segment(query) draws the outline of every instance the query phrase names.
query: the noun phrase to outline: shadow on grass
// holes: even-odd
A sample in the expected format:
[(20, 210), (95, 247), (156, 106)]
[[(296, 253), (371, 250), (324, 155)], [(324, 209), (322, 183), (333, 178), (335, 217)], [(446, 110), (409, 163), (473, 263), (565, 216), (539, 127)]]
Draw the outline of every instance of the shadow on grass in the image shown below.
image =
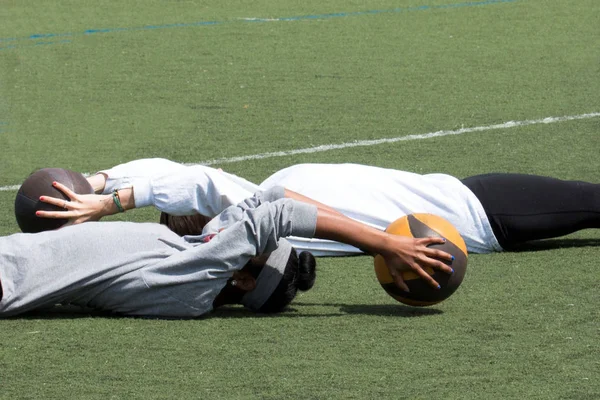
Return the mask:
[(548, 239), (544, 240), (536, 241), (521, 244), (513, 247), (506, 251), (515, 252), (533, 252), (542, 251), (565, 248), (600, 247), (600, 239)]
[(8, 320), (8, 319), (15, 320), (19, 319), (28, 320), (32, 320), (39, 319), (43, 320), (62, 319), (75, 319), (99, 317), (106, 318), (123, 318), (122, 316), (109, 312), (76, 306), (64, 305), (66, 306), (58, 305), (57, 306), (41, 310), (35, 310), (14, 316), (1, 318)]
[(295, 306), (316, 306), (339, 307), (340, 311), (346, 314), (357, 314), (362, 315), (385, 316), (410, 317), (419, 317), (433, 315), (443, 314), (443, 311), (435, 308), (423, 307), (415, 307), (399, 304), (382, 304), (378, 305), (368, 304), (351, 304), (329, 303), (300, 303)]
[[(341, 317), (351, 315), (390, 316), (399, 317), (421, 317), (442, 314), (444, 311), (434, 308), (411, 307), (399, 304), (397, 305), (392, 304), (386, 305), (356, 304), (328, 303), (297, 303), (287, 308), (284, 312), (275, 314), (259, 314), (253, 313), (238, 307), (226, 307), (215, 311), (207, 317), (210, 318), (299, 318), (312, 317)], [(298, 311), (303, 307), (331, 307), (338, 308), (339, 312), (326, 312), (320, 313)]]
[[(185, 319), (206, 319), (221, 318), (225, 319), (238, 318), (300, 318), (341, 317), (352, 315), (388, 316), (397, 317), (421, 317), (442, 314), (441, 310), (434, 308), (411, 307), (400, 304), (371, 305), (367, 304), (319, 303), (298, 303), (290, 306), (280, 313), (270, 314), (254, 313), (240, 306), (226, 306), (218, 309), (207, 315), (197, 318), (182, 318)], [(178, 318), (139, 317), (122, 315), (74, 306), (58, 306), (45, 310), (33, 311), (5, 319), (42, 320), (96, 318), (127, 318), (160, 320), (183, 320)], [(302, 307), (318, 307), (337, 308), (338, 312), (301, 312)]]

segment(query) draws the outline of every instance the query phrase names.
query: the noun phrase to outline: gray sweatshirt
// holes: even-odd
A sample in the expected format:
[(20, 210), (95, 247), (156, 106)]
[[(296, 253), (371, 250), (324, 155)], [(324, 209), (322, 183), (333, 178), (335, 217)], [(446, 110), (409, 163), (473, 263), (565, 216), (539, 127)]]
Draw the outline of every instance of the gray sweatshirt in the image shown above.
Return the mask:
[(197, 317), (211, 311), (213, 301), (235, 271), (242, 269), (251, 257), (277, 249), (279, 239), (291, 235), (311, 238), (315, 231), (317, 210), (314, 206), (283, 198), (284, 188), (278, 187), (265, 192), (260, 192), (236, 206), (229, 207), (206, 226), (202, 236), (179, 237), (164, 226), (150, 223), (92, 222), (36, 234), (17, 234), (0, 238), (0, 279), (3, 295), (0, 305), (0, 317), (13, 315), (58, 304), (71, 304), (129, 315), (172, 317)]

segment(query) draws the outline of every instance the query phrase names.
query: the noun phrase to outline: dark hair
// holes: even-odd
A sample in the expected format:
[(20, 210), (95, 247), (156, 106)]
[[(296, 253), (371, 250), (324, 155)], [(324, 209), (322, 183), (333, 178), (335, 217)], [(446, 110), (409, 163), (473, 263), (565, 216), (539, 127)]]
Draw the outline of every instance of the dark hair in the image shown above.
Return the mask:
[(201, 214), (197, 214), (188, 216), (175, 216), (162, 212), (160, 216), (160, 224), (166, 225), (171, 230), (180, 236), (191, 235), (200, 235), (204, 227), (211, 219)]
[(296, 296), (298, 291), (307, 291), (313, 287), (316, 277), (316, 262), (315, 258), (311, 253), (304, 251), (297, 255), (296, 249), (293, 249), (288, 260), (283, 276), (279, 284), (269, 298), (258, 311), (262, 313), (274, 313), (282, 311)]
[[(296, 250), (292, 249), (286, 265), (282, 279), (269, 298), (258, 311), (262, 313), (274, 313), (282, 311), (296, 296), (298, 291), (307, 291), (313, 287), (316, 277), (316, 262), (315, 258), (311, 253), (304, 251), (298, 255)], [(160, 216), (160, 223), (167, 226), (170, 230), (181, 236), (190, 235), (197, 235), (201, 234), (204, 227), (211, 219), (201, 214), (186, 216), (175, 216), (162, 212)], [(256, 279), (262, 270), (263, 261), (254, 266), (251, 259), (245, 267), (253, 276)]]

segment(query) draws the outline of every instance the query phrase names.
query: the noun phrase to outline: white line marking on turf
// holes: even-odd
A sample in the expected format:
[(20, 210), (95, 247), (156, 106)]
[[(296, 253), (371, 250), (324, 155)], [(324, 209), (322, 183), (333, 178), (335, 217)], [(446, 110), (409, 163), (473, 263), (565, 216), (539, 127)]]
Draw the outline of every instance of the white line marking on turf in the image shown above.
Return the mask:
[[(454, 135), (458, 135), (466, 133), (481, 132), (527, 126), (539, 124), (549, 124), (568, 121), (588, 119), (600, 117), (600, 112), (589, 113), (571, 116), (553, 117), (549, 117), (541, 119), (517, 121), (509, 121), (504, 123), (451, 130), (443, 130), (422, 134), (416, 134), (397, 137), (368, 140), (362, 140), (337, 144), (331, 144), (299, 149), (285, 151), (271, 152), (242, 156), (209, 160), (196, 163), (187, 163), (184, 165), (211, 165), (222, 164), (278, 157), (282, 157), (301, 154), (308, 154), (355, 147), (363, 147), (405, 141), (421, 140), (426, 139)], [(0, 186), (0, 191), (16, 191), (21, 185), (11, 185), (9, 186)], [(83, 175), (89, 175), (89, 172)]]
[(600, 112), (585, 114), (572, 116), (554, 117), (549, 117), (537, 120), (509, 121), (505, 123), (452, 130), (444, 130), (422, 134), (370, 140), (364, 140), (335, 144), (323, 145), (314, 147), (284, 151), (272, 152), (243, 156), (217, 159), (205, 161), (195, 164), (209, 165), (222, 164), (253, 160), (302, 154), (308, 154), (355, 147), (360, 147), (407, 141), (419, 140), (468, 133), (511, 128), (540, 124), (548, 124), (560, 122), (593, 118), (600, 117)]
[(282, 21), (282, 19), (278, 18), (237, 18), (244, 21), (259, 22), (273, 22)]

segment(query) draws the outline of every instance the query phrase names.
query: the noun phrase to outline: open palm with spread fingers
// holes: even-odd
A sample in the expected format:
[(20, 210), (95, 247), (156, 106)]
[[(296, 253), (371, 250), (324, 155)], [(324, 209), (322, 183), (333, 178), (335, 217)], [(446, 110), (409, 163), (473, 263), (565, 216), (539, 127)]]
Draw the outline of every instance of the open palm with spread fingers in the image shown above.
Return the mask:
[(65, 225), (77, 224), (89, 221), (96, 221), (107, 215), (113, 214), (112, 209), (114, 207), (113, 200), (111, 195), (105, 195), (89, 194), (81, 195), (74, 192), (64, 185), (58, 182), (54, 182), (53, 186), (65, 194), (69, 199), (68, 201), (61, 198), (46, 196), (40, 197), (40, 201), (57, 206), (64, 209), (64, 211), (37, 211), (36, 215), (43, 218), (62, 219), (67, 219), (70, 221)]

